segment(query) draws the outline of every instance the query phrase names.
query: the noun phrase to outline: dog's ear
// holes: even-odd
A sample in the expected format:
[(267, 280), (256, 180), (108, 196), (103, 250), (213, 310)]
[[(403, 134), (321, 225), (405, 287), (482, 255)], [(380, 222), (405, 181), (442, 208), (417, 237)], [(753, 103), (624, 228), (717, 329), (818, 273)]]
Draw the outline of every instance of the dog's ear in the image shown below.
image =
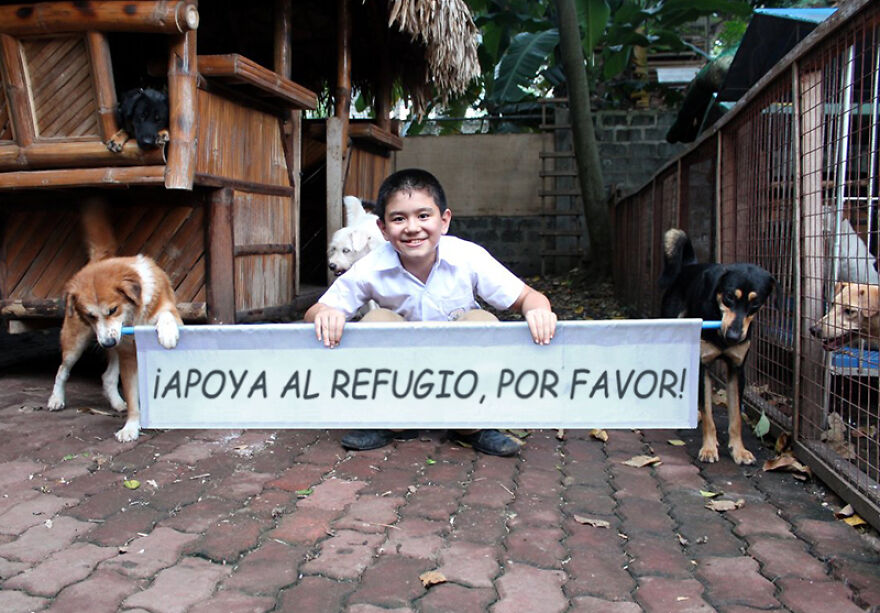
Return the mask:
[(700, 296), (710, 297), (714, 303), (718, 286), (728, 271), (725, 266), (718, 265), (710, 267), (703, 271), (702, 275)]
[(75, 293), (65, 290), (64, 298), (65, 306), (65, 317), (73, 318), (76, 314), (76, 298)]
[(141, 301), (141, 287), (140, 278), (134, 274), (126, 274), (122, 279), (117, 289), (121, 295), (135, 305), (139, 305)]
[(837, 296), (842, 290), (846, 284), (845, 282), (841, 282), (839, 281), (835, 283), (834, 291), (833, 292), (833, 296)]
[(363, 251), (368, 245), (369, 237), (365, 232), (361, 231), (355, 231), (350, 234), (351, 245), (353, 249), (357, 252)]
[(122, 97), (119, 103), (119, 114), (122, 119), (129, 118), (133, 116), (135, 106), (140, 98), (142, 94), (140, 90), (128, 90)]
[(769, 286), (767, 294), (768, 299), (772, 293), (775, 297), (775, 301), (776, 308), (779, 313), (782, 313), (783, 307), (783, 301), (782, 290), (774, 276), (768, 274), (768, 282)]
[(860, 308), (860, 315), (870, 318), (876, 316), (880, 311), (880, 292), (876, 286), (864, 285), (860, 287), (858, 300)]

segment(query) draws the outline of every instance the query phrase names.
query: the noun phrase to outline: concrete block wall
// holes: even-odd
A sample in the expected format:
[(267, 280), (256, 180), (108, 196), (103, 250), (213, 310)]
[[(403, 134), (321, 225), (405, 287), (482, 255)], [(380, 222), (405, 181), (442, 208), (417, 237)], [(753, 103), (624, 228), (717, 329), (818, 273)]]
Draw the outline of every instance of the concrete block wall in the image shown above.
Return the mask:
[(649, 180), (662, 165), (685, 148), (683, 144), (672, 144), (665, 141), (665, 134), (676, 118), (675, 112), (649, 110), (615, 111), (599, 111), (594, 114), (594, 123), (599, 144), (604, 183), (607, 194), (614, 188), (626, 194), (640, 187)]
[[(665, 141), (665, 134), (675, 118), (675, 113), (667, 111), (646, 110), (630, 111), (601, 111), (593, 114), (606, 193), (613, 189), (626, 193), (645, 184), (665, 162), (683, 149), (682, 144), (670, 144)], [(510, 215), (500, 210), (497, 214), (454, 216), (449, 233), (481, 244), (519, 276), (532, 276), (541, 272), (541, 238), (537, 233), (545, 227), (545, 219), (538, 215)], [(429, 149), (438, 156), (437, 168), (442, 168), (445, 147), (437, 143)], [(423, 150), (417, 164), (430, 169), (433, 165)], [(534, 173), (536, 178), (541, 167), (540, 160), (535, 152)], [(483, 169), (479, 181), (491, 180)], [(473, 166), (474, 173), (481, 173), (482, 163)], [(495, 191), (500, 194), (506, 186), (500, 185)], [(506, 146), (504, 139), (498, 139), (500, 147)], [(535, 210), (539, 210), (541, 202), (536, 202)], [(451, 137), (437, 136), (429, 138), (442, 139)], [(514, 172), (523, 172), (524, 168), (517, 168)], [(565, 273), (557, 267), (556, 272)]]

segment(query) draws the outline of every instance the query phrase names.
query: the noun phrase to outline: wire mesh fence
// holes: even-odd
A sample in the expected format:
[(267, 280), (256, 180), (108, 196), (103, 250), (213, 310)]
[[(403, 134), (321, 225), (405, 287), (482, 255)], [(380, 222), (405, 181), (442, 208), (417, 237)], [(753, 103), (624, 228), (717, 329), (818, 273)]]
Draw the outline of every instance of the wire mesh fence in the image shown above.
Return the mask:
[(763, 78), (707, 135), (656, 174), (652, 181), (614, 206), (613, 215), (617, 251), (614, 274), (619, 298), (642, 316), (657, 316), (660, 297), (656, 282), (662, 263), (661, 236), (666, 229), (677, 226), (688, 231), (700, 261), (751, 262), (770, 270), (777, 282), (776, 298), (759, 312), (747, 369), (746, 402), (793, 434), (796, 452), (825, 480), (876, 526), (880, 523), (880, 318), (880, 278), (877, 261), (880, 244), (878, 153), (880, 92), (880, 4), (859, 0), (847, 4), (797, 47), (773, 72)]

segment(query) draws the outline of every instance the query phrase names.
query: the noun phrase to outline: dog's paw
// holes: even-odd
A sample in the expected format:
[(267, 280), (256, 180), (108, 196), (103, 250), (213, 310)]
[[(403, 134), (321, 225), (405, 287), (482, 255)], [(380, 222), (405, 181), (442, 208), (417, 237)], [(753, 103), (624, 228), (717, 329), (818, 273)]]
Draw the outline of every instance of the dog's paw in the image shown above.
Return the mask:
[(159, 146), (166, 144), (170, 141), (170, 132), (166, 129), (162, 129), (157, 132), (156, 137), (156, 145)]
[(120, 442), (128, 442), (136, 440), (139, 436), (139, 424), (136, 422), (126, 422), (123, 428), (116, 432), (115, 437)]
[(179, 337), (179, 329), (176, 322), (172, 316), (163, 313), (159, 318), (156, 324), (156, 328), (159, 342), (164, 348), (171, 349), (176, 347)]
[(108, 398), (111, 408), (118, 412), (122, 413), (127, 411), (128, 406), (124, 399), (122, 399), (120, 395), (116, 398)]
[(713, 463), (719, 461), (719, 455), (718, 451), (717, 446), (704, 446), (699, 450), (699, 457), (700, 461), (708, 463)]
[(754, 464), (756, 460), (755, 456), (748, 450), (744, 447), (740, 446), (731, 446), (731, 455), (736, 464), (740, 465), (744, 464), (749, 465)]
[(65, 400), (53, 393), (48, 400), (47, 405), (48, 410), (53, 411), (62, 410), (65, 406)]
[(120, 153), (123, 149), (124, 144), (128, 139), (128, 134), (124, 130), (120, 130), (109, 139), (105, 144), (108, 150), (115, 153)]

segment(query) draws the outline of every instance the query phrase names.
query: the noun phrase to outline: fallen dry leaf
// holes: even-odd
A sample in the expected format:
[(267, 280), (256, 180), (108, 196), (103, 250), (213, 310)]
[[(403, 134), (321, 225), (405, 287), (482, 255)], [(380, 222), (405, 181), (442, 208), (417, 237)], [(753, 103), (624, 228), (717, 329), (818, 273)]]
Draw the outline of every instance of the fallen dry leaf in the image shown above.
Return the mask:
[(594, 428), (590, 432), (590, 436), (595, 439), (599, 440), (603, 442), (607, 442), (608, 438), (607, 432), (603, 429)]
[(722, 494), (722, 492), (713, 492), (704, 490), (700, 490), (700, 493), (702, 497), (709, 498), (713, 498), (718, 496)]
[(809, 476), (811, 475), (811, 469), (798, 461), (790, 452), (786, 452), (781, 455), (766, 461), (763, 466), (763, 471), (768, 471), (783, 470), (798, 473)]
[(118, 416), (119, 413), (102, 409), (98, 409), (89, 407), (79, 407), (77, 410), (78, 412), (105, 416)]
[(723, 512), (732, 511), (742, 507), (746, 503), (742, 498), (735, 501), (729, 500), (716, 500), (714, 499), (707, 502), (704, 506), (708, 509), (719, 512)]
[(862, 525), (866, 525), (867, 522), (858, 515), (856, 513), (850, 517), (847, 517), (842, 520), (845, 523), (853, 527), (861, 526)]
[(660, 464), (662, 460), (657, 456), (637, 455), (623, 462), (623, 464), (639, 468), (652, 465)]
[(607, 521), (599, 519), (587, 517), (575, 514), (573, 517), (577, 523), (584, 525), (589, 525), (595, 527), (606, 528), (610, 528), (610, 523)]
[(681, 546), (686, 547), (689, 545), (689, 540), (685, 537), (679, 533), (676, 534), (676, 535)]
[(774, 447), (774, 449), (777, 454), (781, 454), (789, 448), (790, 444), (790, 439), (788, 433), (782, 432), (777, 438)]
[(559, 440), (565, 440), (565, 430), (563, 429), (557, 429), (556, 434), (556, 439)]
[(686, 444), (685, 442), (679, 439), (671, 439), (667, 441), (668, 444), (674, 446), (685, 446)]
[(419, 577), (419, 578), (425, 588), (429, 588), (434, 585), (447, 582), (446, 577), (437, 570), (424, 572)]
[(727, 395), (725, 389), (720, 389), (714, 391), (712, 395), (712, 400), (713, 404), (720, 406), (727, 406)]

